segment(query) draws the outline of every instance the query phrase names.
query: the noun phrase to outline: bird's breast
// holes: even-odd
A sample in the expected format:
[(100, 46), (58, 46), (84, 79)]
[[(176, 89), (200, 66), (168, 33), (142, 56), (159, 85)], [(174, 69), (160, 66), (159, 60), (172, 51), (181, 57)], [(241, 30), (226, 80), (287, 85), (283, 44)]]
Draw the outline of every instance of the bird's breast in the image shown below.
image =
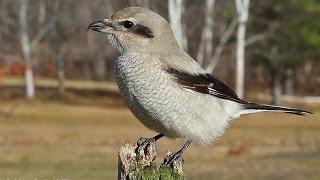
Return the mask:
[(170, 95), (173, 91), (170, 91), (169, 80), (165, 75), (161, 67), (160, 62), (150, 60), (148, 58), (130, 54), (126, 55), (119, 56), (115, 63), (115, 72), (117, 80), (118, 85), (121, 93), (129, 108), (133, 113), (143, 124), (152, 129), (156, 130), (154, 126), (161, 127), (161, 121), (164, 117), (166, 113), (164, 107), (169, 106), (171, 100)]

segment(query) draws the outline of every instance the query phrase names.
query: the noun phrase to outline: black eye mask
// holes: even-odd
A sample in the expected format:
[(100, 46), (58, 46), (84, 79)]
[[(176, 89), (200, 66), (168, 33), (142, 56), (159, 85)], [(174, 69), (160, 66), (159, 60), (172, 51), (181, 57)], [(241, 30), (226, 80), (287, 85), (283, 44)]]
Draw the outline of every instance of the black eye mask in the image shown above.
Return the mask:
[(147, 38), (153, 38), (154, 36), (152, 32), (148, 27), (138, 24), (134, 26), (132, 30), (133, 32), (139, 35), (143, 36)]
[(131, 21), (127, 20), (120, 23), (120, 24), (127, 29), (129, 29), (134, 33), (147, 38), (153, 38), (154, 36), (151, 30), (147, 27), (143, 25), (137, 24), (136, 25)]

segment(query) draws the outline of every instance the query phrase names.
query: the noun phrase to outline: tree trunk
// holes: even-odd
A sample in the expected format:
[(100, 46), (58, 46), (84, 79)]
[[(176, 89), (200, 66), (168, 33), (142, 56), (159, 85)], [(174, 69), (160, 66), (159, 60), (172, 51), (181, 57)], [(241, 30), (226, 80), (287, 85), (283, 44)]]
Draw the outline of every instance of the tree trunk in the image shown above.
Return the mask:
[(38, 27), (39, 25), (38, 29), (39, 29), (44, 25), (46, 14), (46, 4), (45, 0), (40, 0), (39, 3), (39, 8), (38, 23)]
[(65, 91), (65, 84), (64, 86), (65, 79), (64, 66), (64, 62), (61, 60), (60, 59), (57, 65), (58, 69), (57, 70), (58, 88), (58, 92), (60, 95), (64, 95)]
[(54, 17), (55, 15), (57, 20), (56, 20), (54, 25), (53, 36), (53, 58), (55, 62), (57, 70), (56, 75), (58, 83), (58, 92), (60, 96), (64, 95), (65, 91), (64, 80), (65, 82), (64, 63), (60, 48), (60, 39), (59, 32), (60, 30), (58, 18), (59, 14), (60, 6), (60, 0), (55, 0), (54, 3), (53, 7)]
[(26, 94), (26, 98), (30, 100), (34, 98), (35, 94), (35, 90), (33, 77), (32, 66), (31, 51), (28, 33), (27, 11), (28, 1), (28, 0), (19, 0), (20, 7), (19, 12), (20, 32), (20, 38), (21, 42), (22, 54), (24, 60), (25, 66), (25, 72)]
[(272, 92), (272, 104), (279, 105), (281, 102), (282, 89), (281, 84), (281, 79), (279, 75), (278, 71), (276, 67), (273, 67), (271, 70), (271, 76)]
[(182, 22), (182, 17), (184, 10), (184, 1), (182, 0), (169, 0), (168, 4), (169, 14), (170, 23), (174, 34), (180, 46), (186, 51), (187, 51), (188, 47), (187, 39), (185, 29)]
[(285, 93), (288, 95), (293, 95), (294, 93), (294, 70), (291, 68), (290, 68), (286, 70), (286, 74), (285, 89)]
[(312, 70), (314, 67), (311, 61), (307, 61), (304, 66), (304, 70), (305, 72), (308, 76), (312, 75)]
[(183, 162), (182, 158), (180, 158), (174, 162), (172, 167), (167, 166), (163, 164), (159, 166), (155, 163), (153, 158), (156, 154), (155, 146), (148, 146), (144, 151), (140, 152), (136, 152), (136, 146), (131, 145), (127, 142), (125, 145), (120, 147), (118, 157), (118, 180), (181, 180), (185, 179), (183, 171)]
[(205, 64), (212, 58), (212, 47), (213, 31), (213, 27), (214, 23), (213, 20), (213, 16), (215, 0), (206, 0), (205, 22), (202, 33), (201, 40), (198, 51), (197, 56), (197, 60), (199, 64), (203, 66)]
[(97, 80), (103, 80), (105, 79), (106, 69), (106, 57), (104, 53), (99, 53), (98, 57), (97, 55), (97, 60), (95, 62), (95, 76)]
[(245, 32), (246, 26), (242, 23), (240, 23), (238, 28), (237, 39), (238, 39), (237, 44), (236, 63), (236, 91), (239, 98), (243, 98), (244, 94), (244, 79), (245, 63), (244, 56), (245, 56), (244, 52), (245, 38)]
[(236, 75), (237, 75), (236, 80), (236, 91), (239, 98), (243, 98), (244, 94), (244, 88), (245, 68), (245, 48), (246, 42), (245, 44), (246, 30), (246, 24), (248, 19), (248, 15), (249, 5), (250, 0), (236, 0), (236, 4), (238, 15), (238, 22), (237, 43), (237, 47), (236, 60), (237, 64)]
[(26, 91), (26, 95), (27, 99), (31, 100), (34, 99), (35, 93), (34, 81), (33, 76), (33, 72), (31, 68), (32, 67), (26, 66), (24, 75), (25, 75)]

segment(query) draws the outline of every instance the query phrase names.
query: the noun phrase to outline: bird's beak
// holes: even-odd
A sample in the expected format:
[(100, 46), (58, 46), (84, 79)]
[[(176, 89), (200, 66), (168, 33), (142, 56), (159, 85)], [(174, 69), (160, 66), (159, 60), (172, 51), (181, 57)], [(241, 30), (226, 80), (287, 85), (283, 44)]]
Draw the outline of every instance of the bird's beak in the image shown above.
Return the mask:
[(95, 31), (100, 32), (111, 34), (113, 33), (115, 29), (113, 25), (107, 20), (109, 19), (104, 19), (106, 20), (92, 22), (90, 25), (89, 23), (88, 30), (90, 29)]

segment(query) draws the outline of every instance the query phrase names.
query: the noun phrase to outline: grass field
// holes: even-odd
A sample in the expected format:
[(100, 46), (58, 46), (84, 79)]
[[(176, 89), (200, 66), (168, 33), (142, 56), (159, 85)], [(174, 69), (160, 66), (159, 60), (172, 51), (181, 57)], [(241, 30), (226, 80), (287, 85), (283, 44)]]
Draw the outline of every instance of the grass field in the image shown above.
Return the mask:
[[(66, 89), (72, 93), (62, 98), (55, 95), (56, 82), (51, 79), (36, 79), (36, 84), (40, 91), (38, 99), (32, 102), (27, 102), (14, 96), (23, 97), (23, 79), (16, 77), (0, 79), (3, 88), (2, 93), (3, 98), (0, 102), (0, 179), (116, 179), (117, 169), (117, 155), (118, 147), (128, 141), (134, 144), (140, 136), (154, 136), (153, 132), (149, 131), (136, 120), (119, 99), (115, 84), (111, 83), (84, 81), (66, 81)], [(188, 179), (320, 179), (320, 110), (315, 106), (311, 106), (317, 114), (306, 117), (302, 117), (285, 114), (265, 113), (244, 117), (235, 121), (222, 138), (215, 143), (214, 147), (207, 149), (193, 144), (184, 157), (186, 163), (184, 170)], [(174, 140), (164, 139), (158, 142), (159, 156), (157, 162), (161, 161), (168, 150), (175, 151), (183, 144), (183, 140)]]
[[(137, 121), (125, 107), (116, 107), (104, 105), (72, 104), (56, 101), (43, 101), (26, 102), (22, 100), (1, 100), (0, 105), (0, 179), (82, 179), (116, 179), (117, 169), (117, 153), (118, 147), (128, 141), (133, 143), (141, 136), (151, 136), (155, 134), (148, 130)], [(184, 170), (188, 179), (316, 179), (320, 179), (320, 115), (319, 110), (314, 116), (302, 117), (285, 114), (263, 113), (251, 116), (247, 116), (235, 121), (227, 131), (224, 137), (217, 141), (214, 147), (206, 149), (194, 144), (190, 148), (184, 156), (185, 162)], [(174, 151), (184, 143), (180, 140), (163, 139), (158, 142), (159, 157), (157, 161), (161, 161), (167, 150)]]

